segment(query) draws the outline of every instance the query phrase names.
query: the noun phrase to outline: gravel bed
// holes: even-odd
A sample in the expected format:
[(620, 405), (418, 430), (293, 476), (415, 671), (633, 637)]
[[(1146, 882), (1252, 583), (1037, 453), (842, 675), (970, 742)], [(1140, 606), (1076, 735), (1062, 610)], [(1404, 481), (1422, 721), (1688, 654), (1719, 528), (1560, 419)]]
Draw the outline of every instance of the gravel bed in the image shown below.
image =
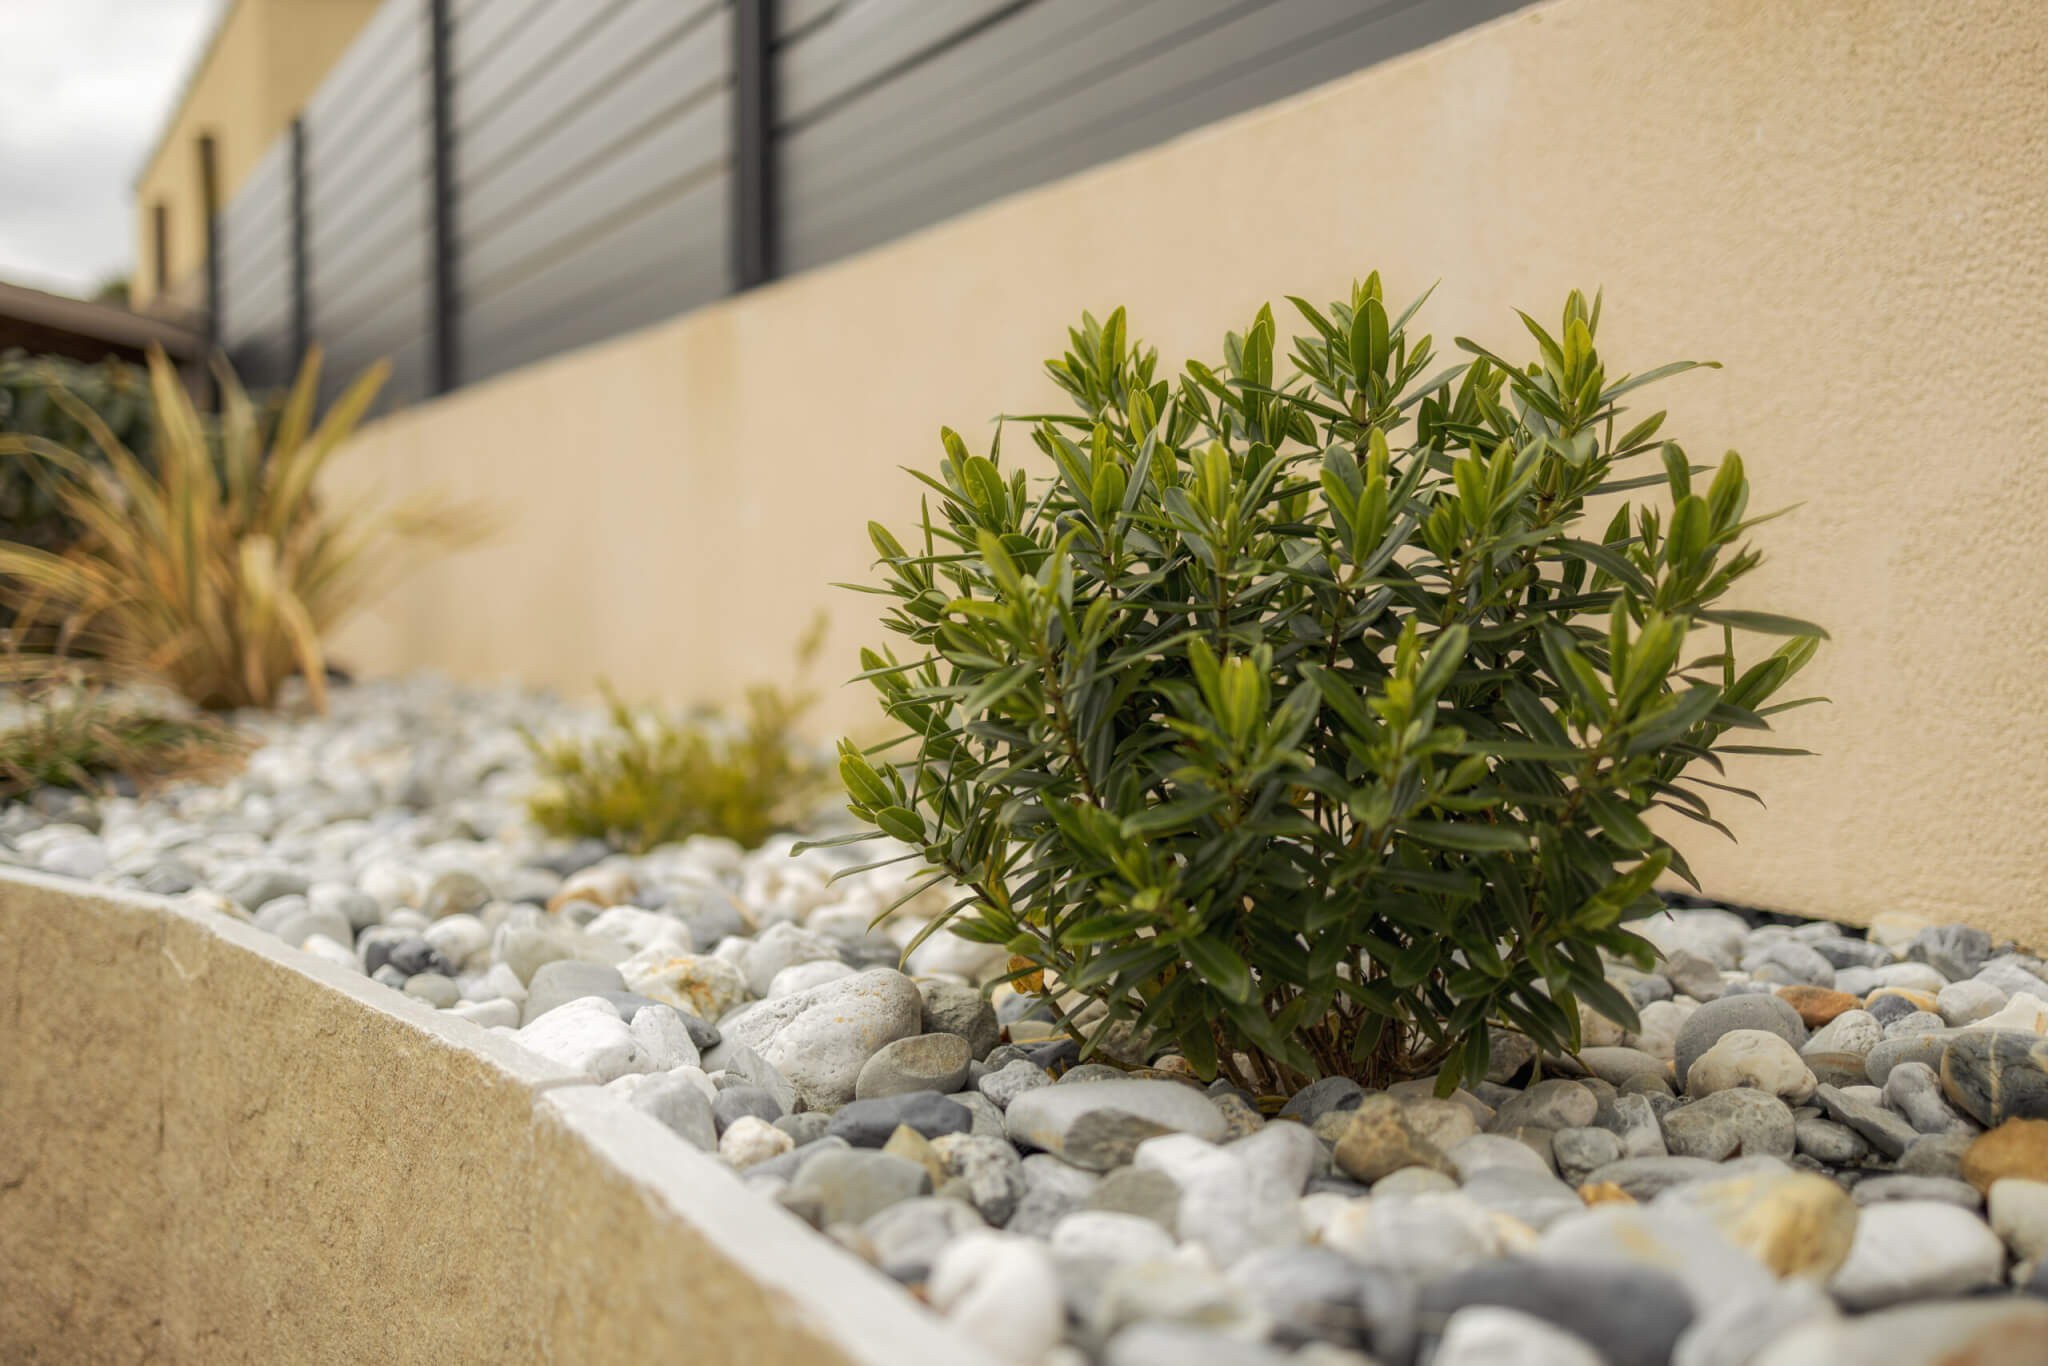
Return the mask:
[(413, 680), (340, 689), (329, 718), (243, 718), (263, 739), (244, 773), (221, 785), (94, 801), (51, 792), (0, 811), (0, 862), (191, 898), (588, 1074), (922, 1297), (964, 1332), (1010, 1361), (1141, 1366), (1380, 1363), (1384, 1366), (1817, 1366), (1828, 1363), (2048, 1363), (2048, 962), (1969, 928), (1890, 917), (1869, 932), (1689, 904), (1637, 926), (1665, 955), (1654, 974), (1614, 965), (1608, 977), (1642, 1012), (1634, 1034), (1589, 1011), (1582, 1054), (1542, 1058), (1526, 1039), (1497, 1034), (1488, 1082), (1437, 1100), (1427, 1077), (1375, 1092), (1327, 1079), (1281, 1101), (1196, 1082), (1183, 1060), (1120, 1035), (1109, 1062), (1081, 1063), (1034, 998), (978, 983), (1003, 971), (1002, 952), (939, 933), (899, 961), (941, 892), (869, 924), (905, 887), (909, 862), (827, 881), (879, 845), (790, 856), (788, 839), (752, 852), (701, 836), (636, 858), (540, 835), (522, 817), (534, 774), (519, 729), (595, 726), (597, 712), (535, 696)]

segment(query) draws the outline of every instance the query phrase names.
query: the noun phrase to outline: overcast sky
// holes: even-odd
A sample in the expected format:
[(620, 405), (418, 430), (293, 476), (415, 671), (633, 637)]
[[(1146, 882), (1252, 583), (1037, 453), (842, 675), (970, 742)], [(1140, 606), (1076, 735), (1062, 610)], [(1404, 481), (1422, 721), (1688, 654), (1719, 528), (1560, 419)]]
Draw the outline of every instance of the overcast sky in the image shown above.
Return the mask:
[(0, 204), (0, 280), (64, 292), (85, 293), (110, 276), (130, 273), (134, 254), (132, 184), (224, 0), (0, 0)]

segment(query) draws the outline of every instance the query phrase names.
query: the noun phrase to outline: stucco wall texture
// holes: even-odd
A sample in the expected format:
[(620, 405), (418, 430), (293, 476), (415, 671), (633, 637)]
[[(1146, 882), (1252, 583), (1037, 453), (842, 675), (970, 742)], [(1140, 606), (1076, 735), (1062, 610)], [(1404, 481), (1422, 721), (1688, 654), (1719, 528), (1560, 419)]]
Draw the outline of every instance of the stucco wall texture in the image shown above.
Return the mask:
[(0, 1339), (0, 1360), (15, 1366), (49, 1363), (553, 1363), (557, 1366), (682, 1359), (711, 1366), (879, 1366), (908, 1359), (989, 1366), (897, 1286), (740, 1184), (737, 1176), (622, 1100), (472, 1024), (445, 1016), (211, 911), (10, 870), (0, 875)]
[[(1771, 807), (1722, 806), (1740, 844), (1688, 825), (1682, 847), (1714, 896), (1862, 922), (1887, 912), (1955, 919), (2048, 944), (2048, 635), (2048, 432), (2039, 362), (2048, 334), (2048, 6), (2000, 1), (1555, 0), (1292, 100), (964, 217), (866, 255), (380, 421), (338, 462), (338, 478), (397, 492), (429, 485), (495, 500), (511, 527), (494, 546), (431, 570), (343, 636), (342, 656), (371, 671), (426, 668), (585, 690), (602, 674), (628, 693), (711, 700), (787, 668), (792, 644), (812, 610), (832, 609), (827, 684), (855, 672), (854, 646), (879, 638), (871, 600), (825, 586), (868, 575), (867, 518), (909, 523), (920, 490), (897, 466), (933, 462), (941, 422), (985, 442), (994, 413), (1042, 411), (1058, 399), (1039, 369), (1081, 310), (1124, 306), (1169, 367), (1219, 354), (1221, 333), (1288, 292), (1328, 300), (1372, 268), (1403, 298), (1441, 280), (1421, 325), (1523, 354), (1528, 344), (1511, 308), (1553, 317), (1570, 287), (1607, 290), (1601, 338), (1613, 374), (1684, 357), (1725, 362), (1651, 391), (1696, 459), (1742, 450), (1761, 506), (1804, 505), (1757, 534), (1770, 563), (1746, 585), (1745, 603), (1812, 617), (1834, 634), (1807, 680), (1833, 704), (1787, 715), (1781, 735), (1821, 757), (1761, 761), (1734, 769)], [(876, 719), (864, 688), (831, 688), (828, 721), (857, 729)]]

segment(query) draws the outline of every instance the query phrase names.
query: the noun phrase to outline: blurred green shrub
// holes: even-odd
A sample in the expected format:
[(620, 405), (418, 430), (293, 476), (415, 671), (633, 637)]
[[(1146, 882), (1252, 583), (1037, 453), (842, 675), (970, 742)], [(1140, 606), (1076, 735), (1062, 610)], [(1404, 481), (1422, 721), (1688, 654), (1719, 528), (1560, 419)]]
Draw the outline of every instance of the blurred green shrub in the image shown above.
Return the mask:
[(67, 681), (48, 680), (14, 694), (23, 712), (19, 720), (0, 732), (0, 802), (22, 796), (48, 786), (100, 792), (118, 776), (144, 791), (172, 780), (216, 777), (238, 765), (251, 743), (228, 725), (210, 718), (177, 715), (108, 693), (103, 688)]
[[(91, 365), (59, 357), (35, 356), (14, 348), (0, 355), (0, 434), (40, 439), (78, 454), (104, 469), (108, 460), (79, 416), (56, 396), (60, 390), (95, 413), (110, 433), (146, 467), (153, 467), (155, 413), (148, 374), (143, 367), (112, 358)], [(76, 541), (84, 528), (66, 509), (57, 487), (36, 460), (22, 453), (0, 456), (0, 539), (53, 551)]]
[[(814, 692), (760, 685), (747, 691), (743, 718), (736, 723), (715, 713), (699, 712), (679, 720), (659, 706), (631, 707), (600, 683), (609, 711), (609, 726), (595, 738), (526, 736), (543, 783), (529, 799), (529, 815), (543, 829), (558, 836), (599, 838), (634, 854), (694, 834), (723, 835), (750, 849), (808, 817), (826, 794), (832, 768), (825, 756), (806, 747), (799, 727), (817, 701)], [(815, 657), (826, 624), (821, 616), (798, 648), (799, 671)]]

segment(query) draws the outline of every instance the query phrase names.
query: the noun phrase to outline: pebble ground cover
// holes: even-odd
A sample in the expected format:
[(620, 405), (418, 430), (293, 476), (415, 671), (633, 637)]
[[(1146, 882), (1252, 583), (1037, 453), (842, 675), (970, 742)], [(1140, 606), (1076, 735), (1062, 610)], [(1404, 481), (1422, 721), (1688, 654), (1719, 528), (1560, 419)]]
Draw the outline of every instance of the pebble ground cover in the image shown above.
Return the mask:
[(259, 743), (241, 775), (139, 799), (44, 792), (0, 811), (0, 862), (192, 899), (586, 1074), (736, 1169), (745, 1182), (908, 1287), (999, 1358), (1022, 1363), (1458, 1366), (1816, 1366), (1820, 1363), (2048, 1363), (2048, 961), (1970, 928), (1889, 916), (1869, 931), (1694, 905), (1637, 924), (1663, 955), (1653, 972), (1614, 964), (1607, 978), (1640, 1008), (1639, 1033), (1592, 1015), (1583, 1052), (1556, 1057), (1498, 1031), (1485, 1082), (1440, 1100), (1425, 1077), (1370, 1093), (1340, 1078), (1272, 1098), (1199, 1082), (1185, 1061), (1125, 1032), (1087, 1062), (1034, 996), (980, 984), (1005, 972), (1004, 952), (940, 933), (901, 953), (945, 897), (937, 891), (870, 925), (906, 884), (905, 863), (830, 880), (875, 847), (790, 854), (787, 837), (754, 851), (698, 837), (635, 857), (540, 835), (524, 819), (533, 761), (519, 730), (592, 726), (597, 714), (524, 693), (465, 690), (420, 680), (341, 689), (327, 718), (245, 716)]

